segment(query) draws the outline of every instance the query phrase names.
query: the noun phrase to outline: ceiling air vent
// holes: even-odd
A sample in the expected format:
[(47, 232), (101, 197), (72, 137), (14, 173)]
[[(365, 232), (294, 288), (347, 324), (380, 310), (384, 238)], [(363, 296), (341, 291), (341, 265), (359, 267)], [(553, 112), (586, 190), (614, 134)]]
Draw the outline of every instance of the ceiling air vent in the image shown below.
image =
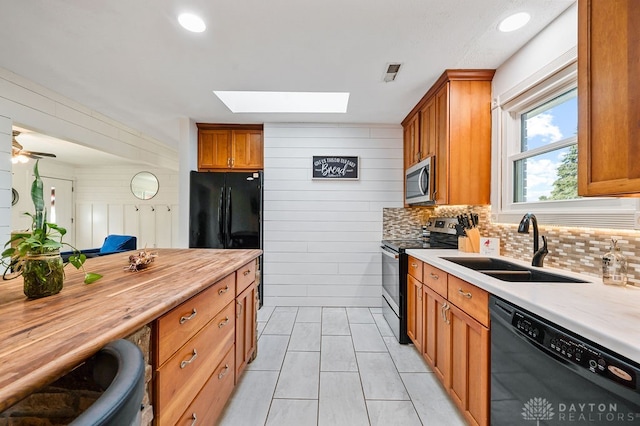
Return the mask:
[(401, 66), (401, 63), (389, 63), (388, 65), (387, 63), (387, 68), (383, 78), (384, 83), (385, 82), (390, 82), (395, 80), (397, 73), (398, 73)]

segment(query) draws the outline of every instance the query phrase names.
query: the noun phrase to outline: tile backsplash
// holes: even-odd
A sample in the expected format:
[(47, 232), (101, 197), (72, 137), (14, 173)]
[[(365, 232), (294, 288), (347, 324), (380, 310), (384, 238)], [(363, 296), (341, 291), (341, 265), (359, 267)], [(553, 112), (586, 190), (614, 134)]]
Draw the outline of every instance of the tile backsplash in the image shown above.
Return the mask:
[[(612, 238), (616, 239), (623, 255), (627, 258), (629, 283), (640, 287), (640, 231), (588, 228), (577, 228), (539, 225), (540, 234), (547, 236), (549, 252), (545, 259), (545, 265), (599, 277), (601, 273), (601, 258), (608, 250)], [(479, 228), (481, 236), (500, 238), (501, 255), (528, 261), (532, 259), (533, 234), (517, 234), (517, 224), (491, 223), (490, 216), (491, 211), (490, 206), (444, 206), (440, 207), (383, 208), (383, 239), (420, 237), (422, 225), (432, 216), (442, 216), (449, 217), (464, 213), (477, 213), (480, 218)]]

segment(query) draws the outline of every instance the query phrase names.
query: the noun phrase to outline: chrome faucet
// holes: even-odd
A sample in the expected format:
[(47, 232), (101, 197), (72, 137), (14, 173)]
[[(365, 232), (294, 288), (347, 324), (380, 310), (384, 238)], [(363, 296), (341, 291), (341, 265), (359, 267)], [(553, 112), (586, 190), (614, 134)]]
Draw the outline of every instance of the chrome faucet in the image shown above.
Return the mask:
[(522, 218), (518, 228), (518, 233), (529, 233), (529, 226), (530, 220), (533, 224), (533, 251), (532, 266), (542, 267), (544, 259), (548, 252), (547, 240), (545, 236), (542, 236), (543, 243), (543, 247), (539, 249), (539, 233), (536, 216), (531, 213), (527, 213)]

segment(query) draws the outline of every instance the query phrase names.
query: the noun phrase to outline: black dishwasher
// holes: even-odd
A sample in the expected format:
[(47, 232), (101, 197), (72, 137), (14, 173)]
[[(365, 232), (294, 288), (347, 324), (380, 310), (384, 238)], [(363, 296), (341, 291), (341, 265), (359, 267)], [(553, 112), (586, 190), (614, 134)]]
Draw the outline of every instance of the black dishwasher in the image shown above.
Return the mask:
[(490, 297), (491, 329), (491, 425), (577, 425), (586, 424), (609, 425), (625, 425), (640, 424), (640, 365), (626, 358), (583, 338), (561, 327), (495, 296)]

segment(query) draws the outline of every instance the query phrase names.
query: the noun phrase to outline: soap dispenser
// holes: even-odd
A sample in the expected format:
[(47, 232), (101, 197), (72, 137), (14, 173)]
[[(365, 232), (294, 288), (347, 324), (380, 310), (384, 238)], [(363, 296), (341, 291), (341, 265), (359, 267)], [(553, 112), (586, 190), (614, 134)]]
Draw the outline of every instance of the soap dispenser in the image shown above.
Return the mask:
[(604, 284), (622, 286), (626, 285), (628, 280), (627, 275), (627, 261), (617, 245), (617, 240), (611, 239), (612, 244), (607, 253), (602, 258), (602, 276)]

